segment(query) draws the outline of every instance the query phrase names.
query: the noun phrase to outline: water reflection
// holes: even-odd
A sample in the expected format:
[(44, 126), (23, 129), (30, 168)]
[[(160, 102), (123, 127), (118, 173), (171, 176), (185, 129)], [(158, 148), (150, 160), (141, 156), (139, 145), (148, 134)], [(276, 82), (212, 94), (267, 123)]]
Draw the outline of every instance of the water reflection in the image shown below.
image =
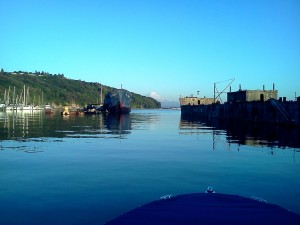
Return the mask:
[(135, 130), (147, 130), (151, 129), (151, 127), (160, 122), (160, 117), (156, 111), (150, 110), (136, 110), (130, 114), (130, 116), (132, 123), (132, 128)]
[(0, 140), (14, 140), (23, 141), (27, 139), (31, 139), (31, 141), (43, 141), (43, 138), (63, 138), (67, 137), (72, 138), (109, 138), (111, 137), (124, 138), (130, 133), (131, 127), (131, 119), (129, 114), (125, 115), (113, 115), (103, 114), (97, 115), (65, 116), (61, 116), (59, 112), (51, 114), (46, 114), (40, 111), (32, 111), (27, 113), (21, 112), (0, 112)]
[(126, 134), (130, 134), (131, 126), (131, 121), (130, 114), (126, 114), (116, 115), (107, 114), (102, 116), (105, 118), (105, 123), (108, 130), (112, 131), (112, 134), (120, 134), (118, 135)]
[(180, 127), (181, 133), (188, 134), (199, 134), (203, 133), (222, 134), (226, 134), (226, 139), (228, 143), (235, 143), (243, 145), (258, 146), (276, 147), (283, 148), (300, 148), (300, 131), (299, 127), (290, 127), (266, 124), (258, 124), (229, 121), (222, 120), (210, 118), (194, 118), (186, 116), (181, 116)]

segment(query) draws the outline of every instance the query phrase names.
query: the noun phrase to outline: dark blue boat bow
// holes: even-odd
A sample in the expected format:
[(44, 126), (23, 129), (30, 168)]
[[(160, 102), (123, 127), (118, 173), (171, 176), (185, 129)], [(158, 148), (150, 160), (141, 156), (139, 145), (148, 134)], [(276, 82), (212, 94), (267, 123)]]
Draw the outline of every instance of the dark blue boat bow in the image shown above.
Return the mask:
[(110, 221), (105, 225), (151, 225), (167, 225), (218, 224), (252, 224), (279, 224), (284, 225), (291, 224), (300, 225), (300, 215), (288, 211), (280, 206), (249, 198), (245, 198), (240, 196), (215, 193), (195, 193), (191, 194), (173, 196), (168, 196), (159, 200), (144, 205), (126, 213)]

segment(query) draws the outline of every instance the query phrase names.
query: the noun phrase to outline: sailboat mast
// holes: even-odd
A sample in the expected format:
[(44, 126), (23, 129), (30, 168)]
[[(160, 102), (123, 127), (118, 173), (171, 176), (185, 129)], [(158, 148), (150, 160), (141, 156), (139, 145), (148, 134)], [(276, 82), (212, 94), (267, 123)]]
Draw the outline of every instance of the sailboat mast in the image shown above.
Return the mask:
[(15, 90), (15, 86), (14, 86), (13, 99), (13, 105), (15, 106), (16, 105), (16, 101)]
[(24, 95), (23, 104), (25, 107), (26, 103), (26, 88), (24, 84)]
[(27, 91), (26, 102), (29, 106), (29, 88), (28, 86)]
[(10, 85), (9, 87), (7, 97), (8, 104), (12, 103), (10, 101)]
[(7, 98), (6, 94), (6, 90), (5, 88), (4, 98), (4, 102), (7, 106)]
[(103, 88), (101, 83), (101, 87), (100, 100), (100, 104), (103, 104), (103, 97), (102, 94), (103, 96), (102, 88)]

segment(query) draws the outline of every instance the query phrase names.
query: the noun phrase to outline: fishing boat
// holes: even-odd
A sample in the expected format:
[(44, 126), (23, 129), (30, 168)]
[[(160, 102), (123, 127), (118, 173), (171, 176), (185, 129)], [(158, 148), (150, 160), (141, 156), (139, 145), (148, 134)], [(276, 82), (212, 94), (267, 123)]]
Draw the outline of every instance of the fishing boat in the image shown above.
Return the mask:
[(122, 89), (117, 89), (116, 91), (107, 93), (105, 96), (103, 107), (103, 110), (112, 113), (129, 113), (131, 110), (131, 106), (132, 94), (128, 91), (124, 89), (120, 88)]
[(215, 193), (212, 188), (208, 188), (205, 193), (196, 193), (174, 196), (168, 195), (160, 198), (160, 199), (141, 206), (126, 213), (104, 224), (107, 225), (139, 225), (143, 224), (168, 225), (215, 224), (229, 224), (233, 225), (242, 224), (265, 224), (279, 225), (286, 224), (292, 225), (300, 224), (300, 215), (287, 210), (277, 205), (265, 202), (265, 200), (253, 197), (251, 198), (247, 198), (236, 195), (223, 194)]
[(51, 114), (52, 112), (52, 107), (51, 106), (47, 104), (48, 105), (45, 105), (44, 109), (46, 114)]
[(102, 109), (102, 105), (96, 104), (88, 104), (83, 110), (84, 114), (89, 115), (97, 114), (101, 113)]

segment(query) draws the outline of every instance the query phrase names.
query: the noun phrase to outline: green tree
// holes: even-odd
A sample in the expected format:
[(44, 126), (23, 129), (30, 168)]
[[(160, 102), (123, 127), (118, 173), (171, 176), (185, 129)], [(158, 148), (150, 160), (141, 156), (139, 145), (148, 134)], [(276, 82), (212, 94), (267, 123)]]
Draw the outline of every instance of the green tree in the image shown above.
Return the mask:
[[(30, 88), (30, 99), (40, 99), (43, 97), (43, 102), (46, 103), (60, 105), (76, 103), (78, 105), (83, 107), (87, 104), (94, 103), (100, 103), (100, 91), (102, 87), (102, 101), (106, 93), (114, 91), (115, 88), (106, 86), (102, 84), (94, 82), (84, 82), (86, 81), (68, 79), (62, 74), (53, 75), (44, 71), (40, 72), (35, 70), (35, 74), (44, 74), (44, 76), (31, 76), (30, 73), (25, 73), (21, 76), (10, 72), (6, 72), (2, 69), (0, 73), (0, 97), (10, 87), (15, 87), (17, 94), (21, 94), (25, 84), (26, 88)], [(132, 93), (132, 108), (160, 108), (160, 103), (151, 98)]]

